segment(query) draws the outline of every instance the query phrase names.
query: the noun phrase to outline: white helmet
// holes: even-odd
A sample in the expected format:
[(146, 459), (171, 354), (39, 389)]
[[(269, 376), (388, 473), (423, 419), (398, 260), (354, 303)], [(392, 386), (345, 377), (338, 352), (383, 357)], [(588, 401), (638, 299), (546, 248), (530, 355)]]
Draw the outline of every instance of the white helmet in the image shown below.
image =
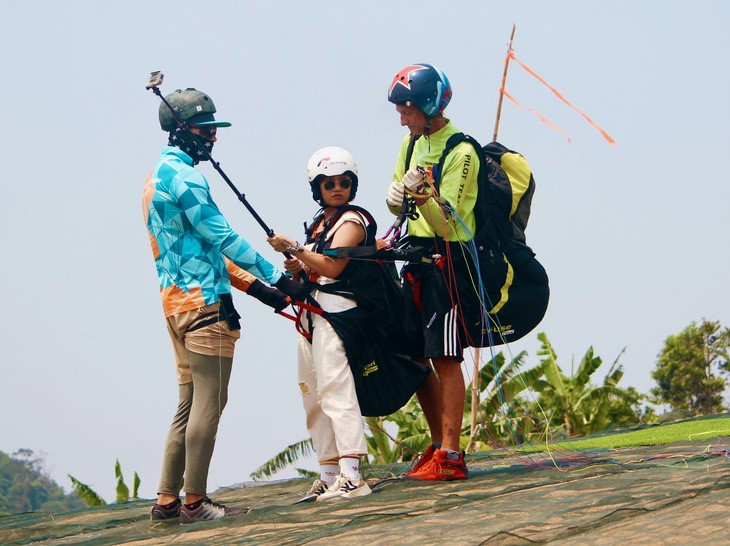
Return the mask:
[(358, 184), (358, 171), (353, 156), (346, 150), (340, 147), (331, 146), (322, 148), (316, 151), (310, 158), (307, 165), (307, 174), (314, 200), (322, 206), (319, 184), (320, 177), (327, 176), (336, 176), (348, 173), (352, 178), (352, 187), (350, 195), (350, 201), (355, 197)]
[(307, 165), (308, 182), (313, 182), (320, 176), (334, 176), (343, 174), (349, 171), (353, 176), (357, 177), (358, 171), (354, 160), (351, 154), (346, 150), (340, 147), (331, 146), (318, 149), (310, 158)]

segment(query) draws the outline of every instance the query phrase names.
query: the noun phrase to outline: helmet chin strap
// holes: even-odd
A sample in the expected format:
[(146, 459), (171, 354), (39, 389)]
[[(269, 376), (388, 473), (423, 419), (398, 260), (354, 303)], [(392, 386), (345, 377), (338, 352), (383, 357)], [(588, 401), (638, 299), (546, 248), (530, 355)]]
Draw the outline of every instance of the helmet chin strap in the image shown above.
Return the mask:
[[(440, 112), (430, 117), (427, 117), (425, 123), (424, 130), (422, 134), (423, 136), (427, 136), (431, 134), (434, 130), (440, 130), (448, 121), (448, 119), (444, 118), (443, 113)], [(435, 129), (434, 128), (434, 121), (437, 121)]]

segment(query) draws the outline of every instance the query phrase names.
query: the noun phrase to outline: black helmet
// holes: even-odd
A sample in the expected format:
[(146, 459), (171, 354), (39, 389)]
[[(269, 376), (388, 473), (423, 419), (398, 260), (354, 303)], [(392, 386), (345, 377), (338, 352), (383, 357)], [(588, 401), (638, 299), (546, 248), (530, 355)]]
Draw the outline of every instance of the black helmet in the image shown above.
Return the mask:
[[(166, 100), (174, 110), (178, 117), (190, 127), (204, 127), (208, 126), (223, 127), (231, 127), (231, 122), (215, 121), (213, 114), (217, 111), (211, 98), (204, 93), (192, 88), (188, 88), (184, 90), (179, 89), (165, 97)], [(159, 119), (161, 127), (164, 131), (174, 131), (177, 126), (174, 116), (164, 101), (159, 107)]]

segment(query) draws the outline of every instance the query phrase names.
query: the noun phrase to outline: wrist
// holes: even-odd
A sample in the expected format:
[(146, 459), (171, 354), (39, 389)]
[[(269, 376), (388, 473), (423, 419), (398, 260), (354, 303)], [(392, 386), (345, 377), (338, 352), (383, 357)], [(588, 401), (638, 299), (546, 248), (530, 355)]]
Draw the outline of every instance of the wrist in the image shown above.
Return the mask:
[(294, 242), (294, 243), (287, 247), (287, 251), (293, 254), (296, 254), (304, 251), (306, 249), (297, 241)]

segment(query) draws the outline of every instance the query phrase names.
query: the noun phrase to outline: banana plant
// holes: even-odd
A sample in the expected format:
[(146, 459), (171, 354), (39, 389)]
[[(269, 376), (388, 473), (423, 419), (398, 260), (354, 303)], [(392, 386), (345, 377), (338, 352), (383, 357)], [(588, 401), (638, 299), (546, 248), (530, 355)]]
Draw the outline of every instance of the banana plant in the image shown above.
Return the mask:
[[(123, 477), (121, 466), (117, 458), (115, 465), (115, 475), (117, 480), (116, 493), (116, 503), (123, 503), (132, 500), (138, 500), (138, 492), (141, 481), (136, 471), (134, 474), (132, 494), (130, 499), (129, 487), (126, 484)], [(90, 507), (107, 505), (107, 503), (104, 499), (88, 486), (69, 474), (68, 476), (77, 495)]]
[(87, 485), (81, 482), (71, 475), (67, 474), (72, 484), (74, 490), (77, 494), (86, 504), (89, 507), (103, 506), (107, 504), (105, 500), (101, 497)]
[[(384, 417), (367, 418), (368, 427), (371, 435), (366, 437), (370, 456), (375, 464), (389, 463), (412, 460), (416, 454), (425, 450), (431, 441), (426, 420), (420, 405), (414, 395), (404, 407), (392, 414)], [(394, 439), (387, 433), (388, 423), (392, 423), (397, 429)]]
[[(256, 480), (268, 478), (272, 476), (277, 472), (287, 467), (301, 458), (309, 456), (314, 450), (311, 438), (293, 443), (284, 450), (266, 462), (250, 474), (251, 479)], [(300, 471), (300, 475), (310, 475), (309, 471), (304, 472)]]
[(116, 493), (116, 502), (119, 503), (127, 502), (130, 500), (138, 500), (138, 491), (140, 483), (140, 479), (136, 471), (134, 474), (132, 495), (130, 499), (129, 488), (126, 484), (123, 477), (121, 466), (117, 458), (115, 468), (115, 475), (117, 480)]
[(542, 364), (525, 369), (526, 351), (522, 351), (508, 363), (502, 352), (496, 354), (479, 369), (478, 389), (467, 388), (466, 394), (465, 415), (472, 407), (473, 390), (477, 394), (479, 403), (476, 407), (477, 415), (472, 417), (472, 421), (479, 424), (473, 431), (465, 425), (462, 432), (468, 440), (467, 451), (473, 451), (481, 447), (494, 447), (506, 444), (519, 444), (530, 438), (531, 420), (527, 414), (523, 393), (534, 390), (545, 373)]
[[(601, 386), (594, 386), (591, 382), (592, 375), (602, 365), (602, 359), (594, 354), (594, 348), (590, 346), (580, 361), (577, 370), (568, 377), (559, 365), (557, 356), (545, 333), (540, 333), (537, 338), (543, 343), (538, 351), (545, 374), (545, 381), (536, 383), (535, 389), (541, 394), (535, 404), (536, 410), (544, 416), (546, 437), (551, 430), (571, 437), (590, 434), (608, 428), (612, 423), (608, 416), (612, 410), (621, 412), (626, 415), (625, 409), (638, 401), (639, 397), (635, 391), (618, 387), (618, 383), (623, 376), (623, 370), (619, 361), (625, 349), (616, 357)], [(637, 422), (639, 417), (635, 413), (629, 412), (634, 418)]]

